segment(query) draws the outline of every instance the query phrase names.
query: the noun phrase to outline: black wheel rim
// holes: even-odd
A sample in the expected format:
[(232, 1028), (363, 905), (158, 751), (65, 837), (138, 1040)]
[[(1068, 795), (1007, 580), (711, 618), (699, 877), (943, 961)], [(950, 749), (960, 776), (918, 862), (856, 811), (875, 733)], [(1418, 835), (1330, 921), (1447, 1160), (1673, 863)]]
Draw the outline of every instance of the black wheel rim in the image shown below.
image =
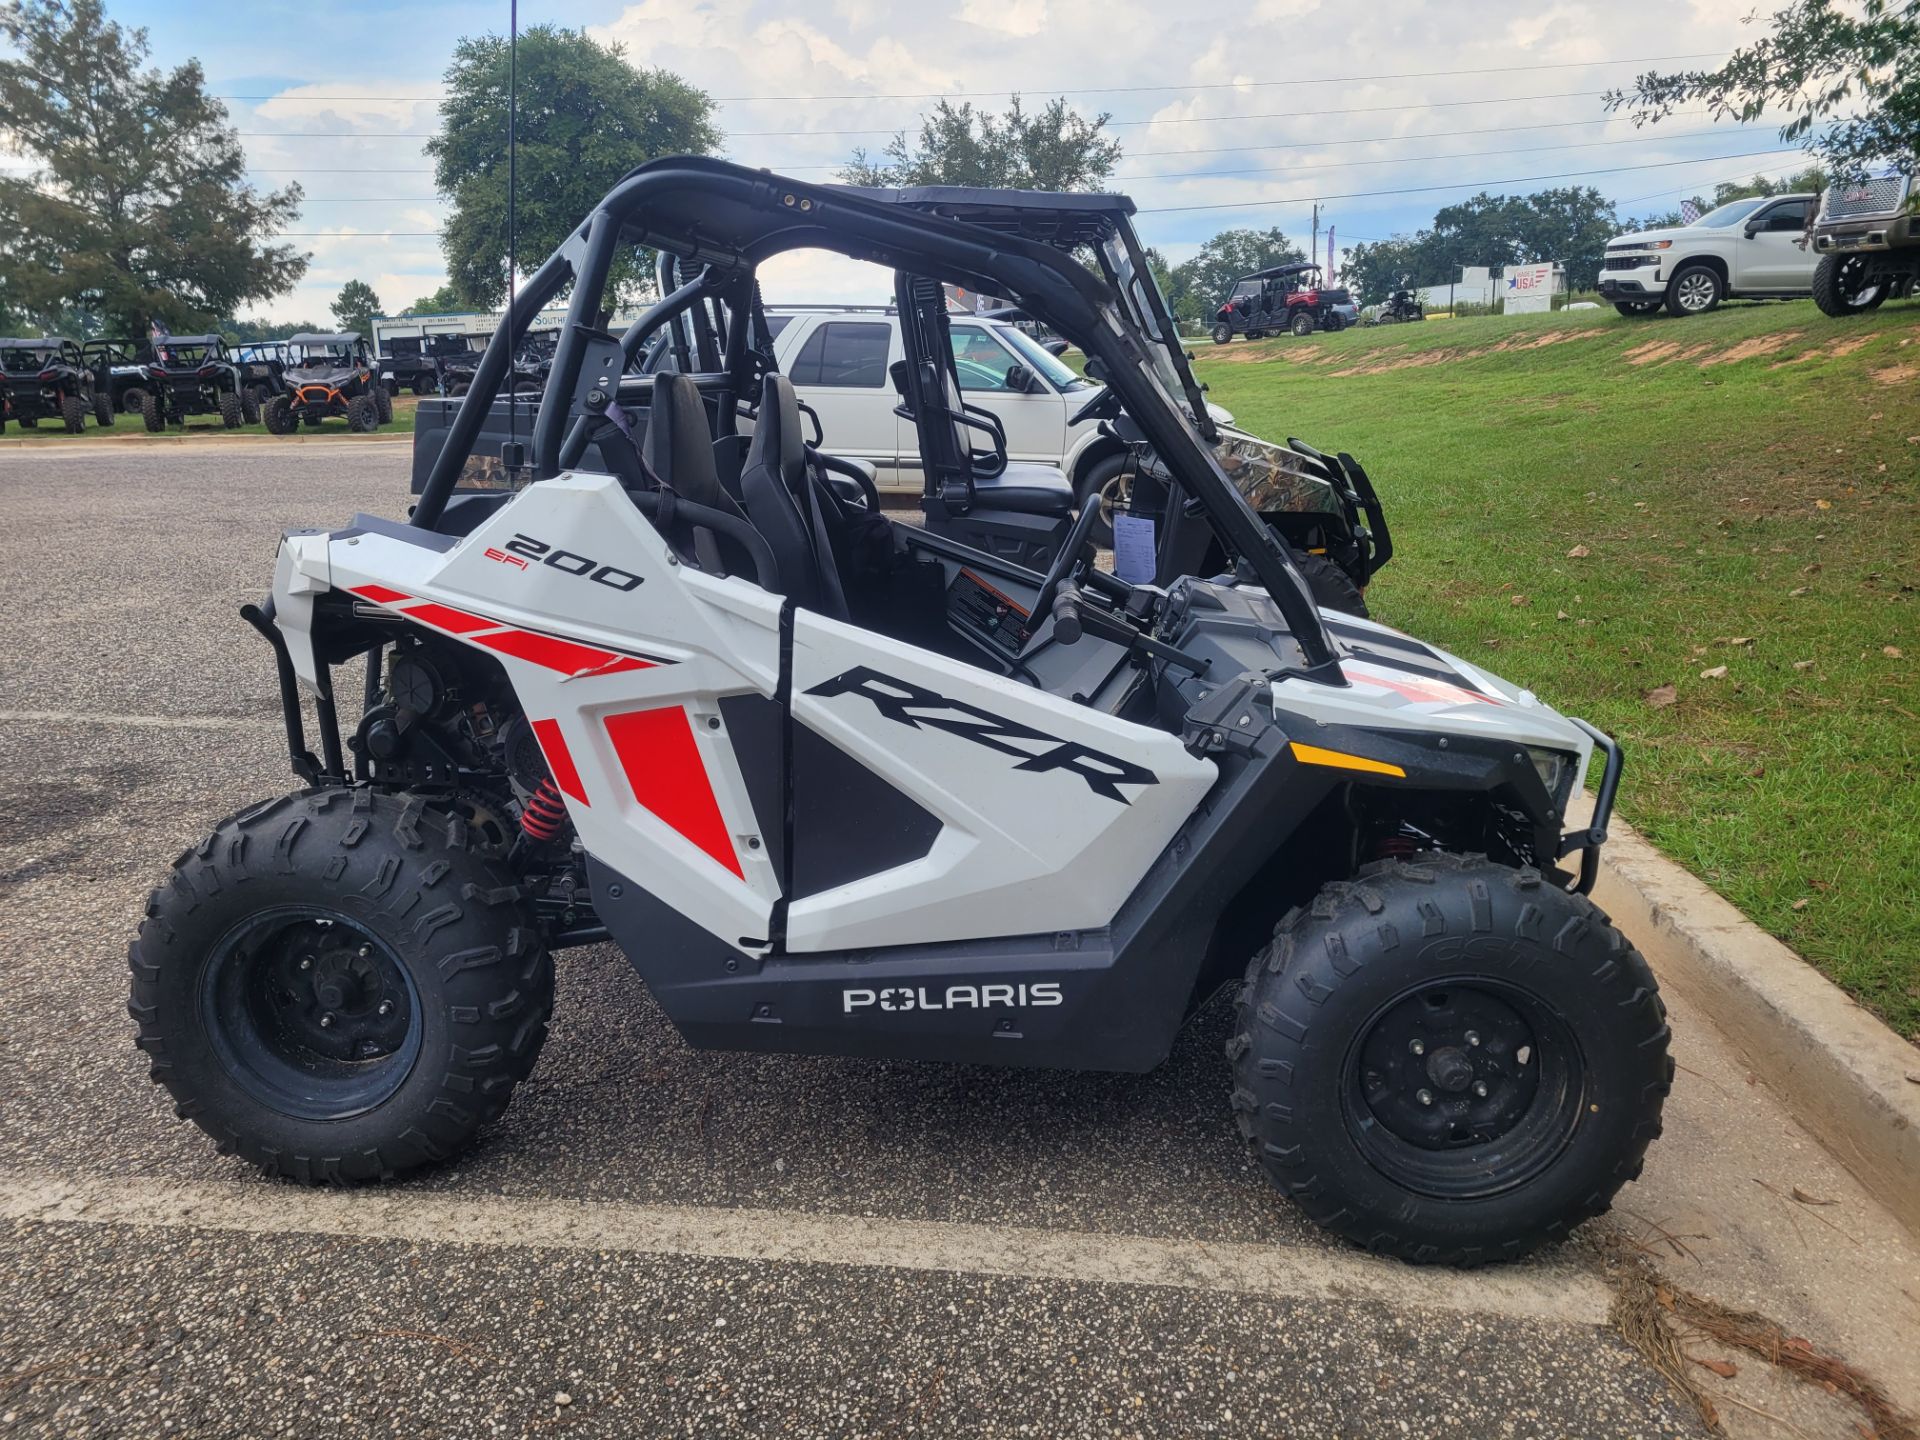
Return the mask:
[(1492, 978), (1463, 976), (1435, 980), (1408, 989), (1381, 1006), (1361, 1029), (1348, 1057), (1342, 1101), (1349, 1132), (1366, 1161), (1392, 1182), (1424, 1195), (1459, 1200), (1486, 1198), (1525, 1184), (1551, 1165), (1571, 1140), (1587, 1103), (1586, 1065), (1566, 1019), (1532, 992)]
[(199, 993), (201, 1019), (216, 1056), (231, 1079), (254, 1100), (285, 1115), (314, 1120), (341, 1120), (366, 1112), (389, 1098), (410, 1074), (421, 1050), (423, 1024), (418, 994), (406, 967), (380, 938), (343, 914), (313, 907), (281, 907), (255, 914), (232, 929), (212, 948), (202, 972)]
[(1866, 262), (1861, 256), (1850, 256), (1841, 262), (1836, 277), (1836, 288), (1844, 305), (1854, 309), (1863, 308), (1872, 302), (1881, 287), (1878, 280), (1869, 280)]

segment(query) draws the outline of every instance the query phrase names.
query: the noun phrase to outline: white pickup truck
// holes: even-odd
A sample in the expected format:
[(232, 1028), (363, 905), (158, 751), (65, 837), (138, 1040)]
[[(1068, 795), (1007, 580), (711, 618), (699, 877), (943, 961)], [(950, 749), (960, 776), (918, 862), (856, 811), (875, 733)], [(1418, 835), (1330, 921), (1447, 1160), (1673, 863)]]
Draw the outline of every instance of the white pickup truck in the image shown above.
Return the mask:
[(1735, 200), (1708, 212), (1689, 225), (1620, 236), (1608, 243), (1598, 283), (1599, 293), (1625, 315), (1649, 314), (1663, 306), (1676, 317), (1708, 312), (1728, 298), (1802, 298), (1810, 295), (1819, 258), (1805, 240), (1819, 197), (1811, 193)]

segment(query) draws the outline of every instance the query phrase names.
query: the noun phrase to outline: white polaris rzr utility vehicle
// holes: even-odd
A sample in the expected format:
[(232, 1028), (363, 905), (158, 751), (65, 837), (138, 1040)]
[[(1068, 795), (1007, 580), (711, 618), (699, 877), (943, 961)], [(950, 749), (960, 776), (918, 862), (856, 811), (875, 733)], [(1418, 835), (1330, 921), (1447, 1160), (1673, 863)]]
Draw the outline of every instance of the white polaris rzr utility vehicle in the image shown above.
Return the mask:
[[(182, 1114), (267, 1171), (314, 1183), (379, 1180), (455, 1153), (501, 1111), (536, 1059), (553, 997), (553, 949), (612, 939), (689, 1043), (716, 1048), (1141, 1071), (1163, 1060), (1180, 1025), (1223, 986), (1238, 984), (1230, 1095), (1237, 1121), (1272, 1180), (1319, 1222), (1374, 1249), (1415, 1260), (1472, 1263), (1520, 1254), (1605, 1209), (1655, 1137), (1671, 1074), (1665, 1016), (1646, 964), (1587, 899), (1621, 766), (1615, 745), (1526, 692), (1390, 628), (1320, 613), (1279, 542), (1235, 490), (1106, 282), (1053, 247), (857, 194), (701, 158), (635, 170), (528, 283), (495, 335), (408, 524), (371, 517), (282, 540), (270, 604), (244, 612), (275, 652), (298, 791), (223, 820), (153, 896), (129, 958), (139, 1042)], [(645, 335), (693, 307), (751, 316), (757, 264), (801, 246), (823, 248), (1012, 299), (1100, 363), (1124, 416), (1171, 476), (1167, 523), (1203, 527), (1231, 557), (1227, 574), (1132, 587), (1094, 567), (1086, 507), (1045, 575), (929, 528), (890, 524), (859, 477), (804, 434), (798, 405), (749, 324), (732, 324), (710, 374), (625, 374)], [(572, 306), (537, 413), (522, 487), (455, 494), (455, 483), (531, 318), (569, 284)], [(595, 328), (613, 258), (631, 245), (675, 253), (690, 277), (618, 338)], [(342, 733), (333, 673), (355, 658), (366, 663), (364, 712)], [(1565, 811), (1591, 767), (1600, 793), (1591, 825), (1569, 829)], [(302, 695), (312, 702), (320, 754), (309, 751)]]

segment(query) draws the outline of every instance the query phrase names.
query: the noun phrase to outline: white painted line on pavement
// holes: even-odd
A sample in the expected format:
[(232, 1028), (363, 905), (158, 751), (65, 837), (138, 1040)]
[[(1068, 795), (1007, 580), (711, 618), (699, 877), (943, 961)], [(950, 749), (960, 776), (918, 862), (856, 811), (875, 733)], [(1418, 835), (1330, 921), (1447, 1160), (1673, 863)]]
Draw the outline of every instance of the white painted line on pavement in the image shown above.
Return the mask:
[(222, 1231), (256, 1236), (325, 1235), (422, 1244), (609, 1251), (733, 1260), (841, 1265), (1103, 1284), (1137, 1284), (1295, 1300), (1355, 1302), (1595, 1326), (1605, 1324), (1612, 1293), (1597, 1276), (1560, 1264), (1463, 1272), (1409, 1266), (1355, 1252), (785, 1211), (655, 1207), (534, 1197), (458, 1196), (420, 1190), (320, 1191), (269, 1183), (167, 1181), (106, 1176), (81, 1178), (0, 1169), (0, 1219)]
[(262, 723), (260, 717), (183, 717), (110, 714), (93, 712), (27, 711), (0, 710), (0, 722), (43, 724), (99, 724), (137, 728), (225, 730), (254, 727)]

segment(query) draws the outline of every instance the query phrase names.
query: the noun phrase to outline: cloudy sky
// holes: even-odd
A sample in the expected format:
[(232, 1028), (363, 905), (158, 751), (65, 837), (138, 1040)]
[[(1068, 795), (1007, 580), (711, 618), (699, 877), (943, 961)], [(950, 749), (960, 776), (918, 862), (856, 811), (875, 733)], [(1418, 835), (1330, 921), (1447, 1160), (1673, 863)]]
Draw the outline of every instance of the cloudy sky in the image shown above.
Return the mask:
[[(622, 43), (633, 63), (670, 68), (717, 96), (730, 159), (826, 181), (857, 145), (876, 150), (941, 94), (1001, 107), (1014, 89), (1037, 101), (1063, 92), (1087, 112), (1107, 111), (1126, 151), (1112, 184), (1137, 199), (1143, 235), (1177, 262), (1221, 228), (1278, 225), (1305, 243), (1314, 199), (1343, 243), (1419, 228), (1439, 206), (1484, 188), (1525, 191), (1551, 184), (1593, 184), (1630, 214), (1667, 206), (1720, 180), (1796, 168), (1771, 126), (1714, 125), (1706, 115), (1681, 116), (1650, 132), (1605, 117), (1598, 93), (1644, 69), (1714, 63), (1743, 38), (1756, 0), (1544, 0), (1535, 6), (1471, 6), (1453, 0), (1249, 0), (1223, 5), (1157, 0), (809, 0), (520, 0), (521, 27), (555, 20)], [(107, 0), (115, 19), (149, 27), (156, 62), (200, 56), (214, 92), (226, 98), (262, 185), (300, 179), (308, 197), (296, 233), (314, 261), (301, 287), (261, 309), (278, 319), (320, 319), (346, 279), (366, 278), (394, 311), (445, 279), (435, 231), (444, 212), (419, 144), (437, 125), (436, 97), (456, 37), (507, 28), (507, 0), (325, 0), (321, 25), (309, 0), (254, 0), (244, 7), (191, 0)], [(863, 266), (798, 259), (768, 285), (769, 300), (884, 299), (885, 280)]]

